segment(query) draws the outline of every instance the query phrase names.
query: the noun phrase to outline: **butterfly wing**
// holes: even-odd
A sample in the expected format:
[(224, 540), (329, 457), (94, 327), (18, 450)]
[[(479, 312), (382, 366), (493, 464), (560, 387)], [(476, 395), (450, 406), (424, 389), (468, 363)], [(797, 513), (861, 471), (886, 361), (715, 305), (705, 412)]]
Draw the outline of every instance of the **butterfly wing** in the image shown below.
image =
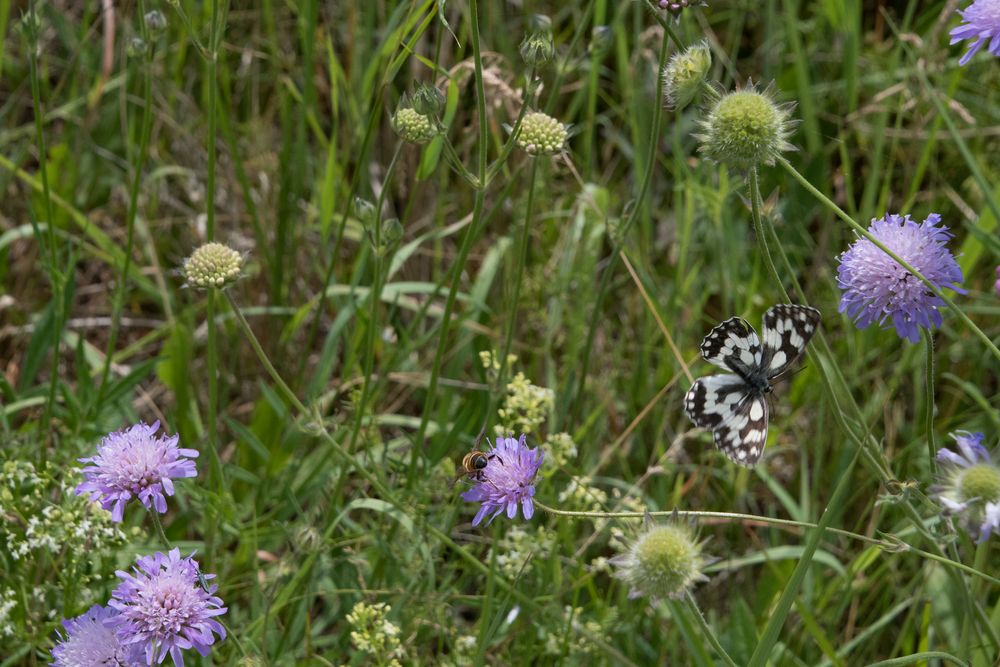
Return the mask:
[(705, 360), (721, 368), (746, 375), (749, 370), (760, 367), (763, 358), (761, 342), (753, 328), (743, 319), (735, 317), (723, 322), (714, 328), (704, 339), (700, 347), (701, 354)]
[(686, 414), (698, 426), (712, 429), (716, 445), (731, 460), (740, 465), (751, 466), (757, 463), (763, 451), (767, 434), (768, 409), (764, 395), (748, 386), (738, 375), (720, 374), (699, 378), (685, 395), (684, 405)]
[(801, 355), (818, 328), (821, 318), (820, 312), (814, 308), (798, 305), (780, 304), (772, 307), (763, 315), (763, 358), (762, 365), (768, 379), (775, 378), (787, 370)]

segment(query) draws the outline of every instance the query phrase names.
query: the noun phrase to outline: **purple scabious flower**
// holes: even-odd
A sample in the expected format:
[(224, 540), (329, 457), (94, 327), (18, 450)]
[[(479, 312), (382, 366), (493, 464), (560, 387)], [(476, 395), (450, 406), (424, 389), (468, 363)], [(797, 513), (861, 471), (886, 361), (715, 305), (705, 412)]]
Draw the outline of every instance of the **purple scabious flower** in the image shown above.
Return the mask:
[(1000, 0), (975, 0), (966, 10), (959, 10), (965, 23), (951, 30), (951, 44), (966, 40), (975, 40), (960, 60), (960, 65), (964, 65), (988, 42), (987, 51), (995, 56), (1000, 56)]
[[(898, 336), (919, 343), (919, 327), (941, 327), (942, 317), (938, 309), (944, 302), (932, 292), (916, 277), (866, 238), (859, 238), (839, 258), (838, 285), (843, 292), (838, 311), (847, 314), (861, 330), (876, 322), (882, 324), (890, 317)], [(873, 236), (913, 267), (940, 289), (947, 288), (964, 295), (966, 291), (957, 285), (963, 280), (961, 269), (946, 245), (952, 235), (946, 226), (938, 226), (940, 215), (932, 213), (921, 223), (913, 222), (908, 215), (887, 214), (884, 218), (873, 220), (868, 230)]]
[(198, 451), (191, 449), (178, 448), (179, 436), (156, 436), (161, 422), (157, 421), (151, 425), (140, 423), (122, 431), (109, 434), (98, 447), (96, 456), (78, 459), (91, 465), (83, 469), (84, 481), (76, 487), (76, 495), (88, 495), (106, 510), (111, 510), (113, 522), (122, 522), (124, 507), (133, 496), (137, 497), (147, 509), (155, 509), (161, 514), (167, 512), (166, 495), (174, 495), (173, 479), (197, 476), (196, 467), (192, 458), (198, 457)]
[(52, 651), (53, 662), (49, 663), (52, 667), (139, 667), (143, 664), (141, 652), (138, 647), (123, 644), (106, 622), (117, 614), (113, 609), (96, 604), (83, 614), (75, 618), (63, 621), (65, 636), (60, 633), (59, 641)]
[(220, 598), (214, 595), (218, 587), (214, 585), (202, 585), (205, 580), (212, 579), (216, 575), (201, 575), (198, 563), (190, 556), (182, 558), (177, 548), (165, 554), (159, 552), (138, 558), (132, 574), (116, 570), (116, 575), (123, 580), (113, 592), (109, 605), (119, 613), (107, 621), (114, 629), (119, 640), (124, 644), (137, 646), (144, 653), (146, 666), (161, 663), (169, 653), (177, 667), (183, 667), (184, 661), (182, 651), (193, 648), (205, 657), (215, 641), (214, 633), (225, 639), (225, 628), (214, 618), (225, 613), (227, 609)]
[(960, 431), (951, 435), (958, 446), (959, 453), (943, 447), (938, 451), (937, 458), (943, 465), (942, 482), (934, 488), (938, 501), (950, 512), (962, 515), (971, 533), (978, 533), (977, 542), (984, 542), (992, 532), (1000, 533), (1000, 465), (991, 460), (990, 454), (982, 444), (983, 434)]
[(519, 502), (525, 519), (530, 519), (534, 512), (533, 498), (535, 491), (533, 483), (545, 455), (539, 448), (531, 449), (526, 445), (526, 437), (523, 433), (518, 440), (508, 436), (497, 438), (491, 450), (486, 452), (489, 458), (487, 466), (482, 470), (475, 486), (461, 495), (464, 500), (483, 503), (473, 520), (472, 526), (477, 526), (490, 514), (488, 523), (505, 510), (508, 517), (512, 519), (516, 516)]

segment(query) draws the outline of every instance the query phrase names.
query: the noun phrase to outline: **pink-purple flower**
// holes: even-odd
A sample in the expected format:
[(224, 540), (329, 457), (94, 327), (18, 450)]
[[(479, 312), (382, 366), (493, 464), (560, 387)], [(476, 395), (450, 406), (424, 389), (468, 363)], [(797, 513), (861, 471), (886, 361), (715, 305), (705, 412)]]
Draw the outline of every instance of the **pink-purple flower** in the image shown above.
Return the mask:
[[(839, 310), (849, 316), (862, 329), (874, 323), (882, 324), (890, 319), (899, 337), (918, 343), (920, 328), (940, 327), (943, 318), (938, 309), (945, 303), (915, 276), (866, 238), (859, 238), (839, 257), (838, 284), (842, 292)], [(884, 218), (873, 220), (868, 230), (874, 237), (908, 263), (939, 289), (949, 289), (962, 294), (967, 293), (959, 285), (963, 278), (961, 268), (946, 246), (952, 235), (946, 226), (938, 226), (940, 215), (932, 213), (921, 223), (913, 222), (908, 215), (887, 214)]]
[(82, 615), (62, 622), (65, 634), (60, 633), (57, 645), (51, 650), (53, 662), (49, 663), (52, 667), (139, 667), (143, 664), (141, 651), (137, 646), (123, 643), (106, 623), (108, 619), (114, 617), (118, 613), (108, 607), (95, 605)]
[(76, 489), (77, 495), (89, 495), (92, 500), (99, 501), (103, 508), (111, 511), (113, 521), (122, 522), (125, 506), (132, 497), (138, 498), (147, 509), (154, 509), (161, 514), (167, 511), (166, 495), (174, 495), (173, 479), (195, 477), (197, 473), (194, 458), (200, 454), (195, 450), (178, 447), (179, 436), (157, 436), (160, 422), (149, 425), (140, 423), (122, 431), (109, 434), (98, 446), (96, 456), (78, 459), (91, 465), (83, 469), (84, 480)]
[(486, 453), (489, 458), (487, 466), (482, 470), (475, 486), (462, 494), (463, 499), (474, 502), (480, 502), (481, 506), (473, 520), (473, 526), (478, 526), (489, 514), (489, 523), (504, 510), (510, 519), (516, 517), (519, 503), (525, 519), (530, 519), (534, 512), (533, 496), (535, 492), (534, 481), (543, 460), (543, 452), (538, 448), (529, 448), (526, 443), (526, 436), (522, 434), (519, 439), (508, 437), (497, 438), (492, 448)]
[(978, 543), (984, 542), (992, 532), (1000, 533), (1000, 467), (991, 458), (990, 454), (982, 444), (984, 437), (983, 433), (970, 433), (965, 430), (951, 434), (958, 447), (958, 452), (943, 447), (938, 451), (937, 458), (942, 464), (942, 482), (934, 488), (938, 500), (948, 511), (962, 517), (972, 533), (976, 534)]
[(960, 65), (964, 65), (985, 45), (988, 52), (995, 56), (1000, 56), (1000, 0), (976, 0), (964, 10), (959, 10), (964, 22), (950, 31), (951, 39), (951, 44), (966, 40), (974, 40), (970, 45), (968, 50), (960, 60)]
[(114, 591), (109, 604), (118, 613), (107, 620), (122, 644), (140, 648), (147, 665), (162, 663), (169, 653), (177, 667), (184, 667), (183, 651), (193, 648), (205, 657), (218, 637), (225, 640), (226, 630), (216, 618), (227, 611), (221, 599), (215, 595), (218, 586), (206, 583), (216, 575), (201, 575), (199, 566), (192, 556), (182, 557), (178, 549), (173, 549), (167, 554), (157, 552), (150, 556), (138, 557), (132, 573), (117, 570), (116, 575), (123, 580)]

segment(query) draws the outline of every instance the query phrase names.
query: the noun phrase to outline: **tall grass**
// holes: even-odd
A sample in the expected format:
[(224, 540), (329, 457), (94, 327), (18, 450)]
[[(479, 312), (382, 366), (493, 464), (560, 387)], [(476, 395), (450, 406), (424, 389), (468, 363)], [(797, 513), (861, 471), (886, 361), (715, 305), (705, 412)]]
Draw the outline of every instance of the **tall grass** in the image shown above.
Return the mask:
[[(339, 665), (400, 664), (993, 665), (1000, 654), (1000, 600), (995, 537), (981, 544), (936, 501), (937, 453), (957, 430), (982, 431), (990, 448), (1000, 441), (1000, 309), (996, 294), (1000, 62), (982, 53), (962, 69), (946, 34), (958, 21), (953, 2), (731, 2), (684, 10), (678, 22), (648, 2), (260, 2), (30, 3), (20, 16), (0, 0), (0, 180), (4, 194), (0, 217), (0, 665), (48, 665), (59, 622), (108, 599), (118, 570), (167, 545), (195, 554), (220, 587), (229, 637), (187, 664)], [(755, 324), (773, 303), (808, 303), (823, 311), (822, 327), (793, 376), (776, 387), (765, 459), (753, 470), (733, 466), (683, 413), (683, 393), (705, 370), (698, 345), (712, 326), (736, 314)], [(943, 215), (969, 294), (944, 296), (944, 325), (915, 346), (878, 327), (861, 330), (839, 312), (835, 258), (887, 212)], [(779, 102), (795, 102), (795, 150), (746, 173), (705, 160), (695, 138), (711, 95), (681, 110), (664, 108), (661, 69), (670, 56), (704, 38), (713, 51), (711, 78), (721, 90), (772, 80)], [(120, 531), (77, 528), (108, 523), (73, 495), (80, 463), (106, 434), (138, 421), (156, 421), (199, 453), (199, 478), (181, 481), (162, 518), (131, 504)], [(483, 432), (491, 438), (518, 429), (545, 452), (534, 517), (475, 526), (459, 464)], [(644, 517), (694, 521), (708, 557), (707, 580), (677, 600), (631, 599), (608, 560), (633, 542)], [(183, 259), (212, 239), (243, 253), (243, 277), (222, 292), (184, 285)], [(440, 135), (422, 146), (404, 142), (393, 131), (393, 115), (421, 85), (434, 85), (444, 94)], [(516, 144), (525, 115), (539, 109), (570, 127), (565, 152), (532, 158)], [(540, 24), (534, 13), (549, 14), (555, 53), (547, 64), (525, 65), (518, 46)], [(143, 17), (161, 10), (169, 26), (155, 35)], [(365, 650), (361, 638), (388, 642), (386, 650)]]

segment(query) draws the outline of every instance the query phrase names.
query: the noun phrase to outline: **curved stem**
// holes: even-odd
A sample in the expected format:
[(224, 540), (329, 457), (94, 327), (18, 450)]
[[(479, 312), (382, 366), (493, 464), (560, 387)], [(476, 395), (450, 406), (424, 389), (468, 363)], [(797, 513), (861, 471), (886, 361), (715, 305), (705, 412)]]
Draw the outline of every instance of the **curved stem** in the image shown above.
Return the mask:
[(738, 667), (735, 662), (723, 648), (701, 612), (694, 597), (690, 591), (688, 591), (684, 600), (689, 611), (698, 623), (702, 631), (702, 633), (712, 646), (719, 657), (730, 667)]
[(154, 509), (152, 509), (147, 511), (152, 517), (154, 526), (159, 537), (165, 547), (168, 551), (172, 549), (172, 545), (167, 537), (158, 512)]
[(819, 201), (825, 205), (859, 234), (871, 242), (919, 280), (953, 312), (986, 346), (995, 357), (1000, 361), (1000, 349), (954, 302), (945, 292), (874, 236), (865, 228), (854, 220), (836, 204), (814, 186), (791, 165), (786, 159), (779, 157), (778, 162), (795, 180)]
[[(621, 233), (617, 241), (612, 238), (612, 251), (600, 283), (590, 319), (580, 370), (580, 376), (574, 397), (574, 413), (579, 416), (580, 397), (584, 394), (591, 353), (596, 334), (596, 329), (600, 320), (603, 300), (610, 283), (616, 261), (620, 254), (624, 240), (639, 214), (650, 187), (661, 128), (664, 80), (662, 76), (657, 75), (656, 96), (654, 102), (654, 110), (646, 163), (646, 167), (634, 205), (621, 225), (620, 229)], [(658, 74), (664, 68), (669, 50), (668, 34), (665, 30), (660, 49)]]

